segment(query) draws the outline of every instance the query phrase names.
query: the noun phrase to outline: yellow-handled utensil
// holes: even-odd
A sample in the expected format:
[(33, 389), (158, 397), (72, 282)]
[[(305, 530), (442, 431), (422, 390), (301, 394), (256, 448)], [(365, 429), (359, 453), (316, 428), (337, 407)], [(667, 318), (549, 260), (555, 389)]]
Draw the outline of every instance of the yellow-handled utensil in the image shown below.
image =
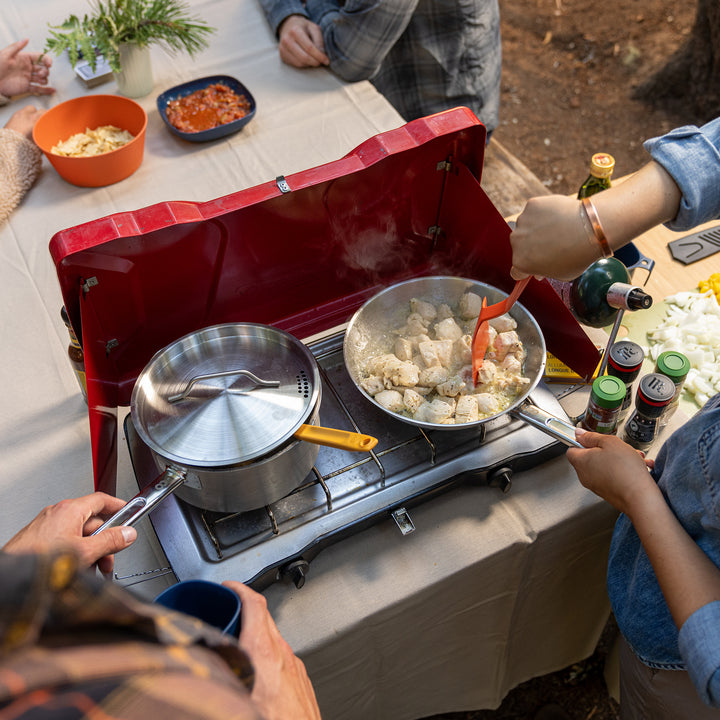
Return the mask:
[(378, 439), (365, 434), (305, 424), (294, 433), (294, 437), (304, 441), (350, 451), (368, 451), (376, 446)]

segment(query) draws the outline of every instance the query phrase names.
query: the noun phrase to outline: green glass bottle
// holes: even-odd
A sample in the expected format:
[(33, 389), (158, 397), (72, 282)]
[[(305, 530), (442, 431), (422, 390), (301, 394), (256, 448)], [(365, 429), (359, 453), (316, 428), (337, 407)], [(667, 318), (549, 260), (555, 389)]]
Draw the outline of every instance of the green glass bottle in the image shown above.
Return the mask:
[(606, 153), (595, 153), (591, 159), (590, 174), (581, 186), (577, 194), (578, 199), (588, 197), (608, 188), (611, 186), (611, 178), (615, 163), (614, 157)]
[(629, 272), (624, 264), (614, 257), (600, 259), (591, 264), (580, 276), (571, 282), (562, 282), (550, 279), (550, 283), (579, 322), (589, 326), (600, 328), (605, 327), (613, 323), (620, 309), (632, 311), (649, 308), (653, 303), (652, 297), (639, 287), (631, 284)]

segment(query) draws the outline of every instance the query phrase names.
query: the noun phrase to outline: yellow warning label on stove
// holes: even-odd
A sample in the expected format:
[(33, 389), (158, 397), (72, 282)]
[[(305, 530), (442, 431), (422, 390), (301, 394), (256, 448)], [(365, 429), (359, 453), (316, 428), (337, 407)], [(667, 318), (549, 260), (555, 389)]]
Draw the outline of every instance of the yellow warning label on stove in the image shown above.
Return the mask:
[[(576, 373), (569, 367), (559, 359), (547, 351), (546, 360), (546, 364), (544, 376), (544, 381), (555, 382), (564, 382), (571, 383), (583, 381), (583, 378)], [(600, 365), (600, 361), (592, 376), (589, 380), (594, 379), (597, 375)], [(603, 348), (598, 347), (599, 351)]]

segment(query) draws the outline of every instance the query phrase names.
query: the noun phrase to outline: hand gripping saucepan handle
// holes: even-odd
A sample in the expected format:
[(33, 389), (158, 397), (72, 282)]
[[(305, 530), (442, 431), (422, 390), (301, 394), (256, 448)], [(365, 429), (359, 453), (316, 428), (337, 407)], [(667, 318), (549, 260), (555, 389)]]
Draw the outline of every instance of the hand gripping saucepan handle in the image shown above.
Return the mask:
[(575, 427), (571, 424), (551, 414), (532, 404), (525, 402), (517, 408), (510, 410), (510, 414), (520, 419), (550, 435), (570, 447), (584, 448), (575, 438)]
[(133, 525), (153, 509), (184, 482), (187, 472), (177, 467), (168, 466), (164, 472), (144, 488), (121, 509), (101, 525), (92, 535), (95, 535), (108, 528), (112, 527)]

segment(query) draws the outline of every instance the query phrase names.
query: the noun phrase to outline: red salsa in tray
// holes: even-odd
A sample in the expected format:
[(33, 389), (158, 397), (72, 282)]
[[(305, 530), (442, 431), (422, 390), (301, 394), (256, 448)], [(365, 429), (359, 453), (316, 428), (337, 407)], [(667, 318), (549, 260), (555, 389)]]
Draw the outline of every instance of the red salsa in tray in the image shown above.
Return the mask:
[(239, 95), (226, 85), (222, 83), (213, 83), (204, 88), (195, 91), (183, 97), (167, 102), (166, 113), (169, 122), (180, 131), (189, 133), (203, 131), (226, 124), (244, 117), (251, 111), (250, 101), (244, 95)]

